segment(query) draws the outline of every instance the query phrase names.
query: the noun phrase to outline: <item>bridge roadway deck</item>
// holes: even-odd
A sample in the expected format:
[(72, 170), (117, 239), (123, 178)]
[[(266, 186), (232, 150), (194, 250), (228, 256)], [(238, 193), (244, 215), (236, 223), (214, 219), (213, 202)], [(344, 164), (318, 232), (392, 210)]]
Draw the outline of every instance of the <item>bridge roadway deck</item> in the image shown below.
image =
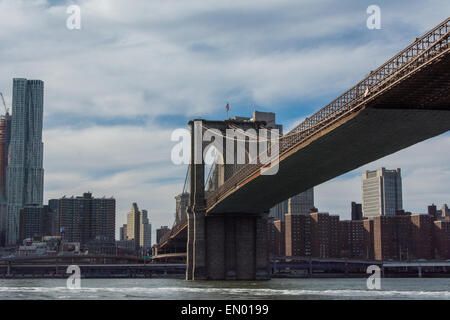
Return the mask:
[(379, 109), (365, 108), (351, 115), (342, 121), (327, 129), (320, 132), (287, 154), (280, 158), (279, 170), (276, 175), (258, 175), (229, 193), (227, 197), (208, 209), (208, 214), (237, 212), (242, 213), (256, 213), (265, 211), (282, 201), (288, 198), (340, 175), (414, 144), (443, 133), (450, 129), (450, 110), (391, 109)]
[(207, 214), (228, 213), (258, 213), (268, 210), (276, 204), (290, 197), (373, 161), (450, 130), (450, 54), (448, 49), (439, 56), (392, 83), (369, 96), (361, 105), (356, 106), (332, 121), (331, 125), (322, 125), (320, 130), (288, 151), (280, 155), (279, 172), (274, 175), (262, 175), (258, 171), (228, 190), (218, 198), (208, 200)]

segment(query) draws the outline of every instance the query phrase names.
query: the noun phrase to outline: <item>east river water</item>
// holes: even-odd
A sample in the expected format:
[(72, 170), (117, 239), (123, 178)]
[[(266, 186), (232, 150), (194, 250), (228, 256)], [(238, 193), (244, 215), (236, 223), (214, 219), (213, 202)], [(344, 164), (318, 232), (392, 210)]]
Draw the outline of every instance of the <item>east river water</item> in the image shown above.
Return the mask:
[(0, 299), (174, 299), (179, 300), (190, 299), (255, 299), (259, 300), (270, 299), (365, 299), (373, 300), (378, 299), (445, 299), (450, 300), (450, 279), (426, 278), (381, 279), (381, 290), (368, 290), (366, 284), (366, 278), (356, 279), (273, 279), (269, 281), (245, 281), (222, 282), (210, 281), (187, 281), (176, 279), (81, 279), (81, 289), (67, 289), (65, 279), (10, 279), (0, 280)]

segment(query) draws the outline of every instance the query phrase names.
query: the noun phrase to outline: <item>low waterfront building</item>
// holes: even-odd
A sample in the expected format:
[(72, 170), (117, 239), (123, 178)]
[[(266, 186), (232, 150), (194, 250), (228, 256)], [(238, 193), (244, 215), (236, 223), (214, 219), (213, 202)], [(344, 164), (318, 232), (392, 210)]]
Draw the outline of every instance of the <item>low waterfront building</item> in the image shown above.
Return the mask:
[(275, 220), (272, 218), (270, 218), (268, 224), (268, 233), (269, 253), (271, 257), (285, 256), (285, 222), (279, 220)]

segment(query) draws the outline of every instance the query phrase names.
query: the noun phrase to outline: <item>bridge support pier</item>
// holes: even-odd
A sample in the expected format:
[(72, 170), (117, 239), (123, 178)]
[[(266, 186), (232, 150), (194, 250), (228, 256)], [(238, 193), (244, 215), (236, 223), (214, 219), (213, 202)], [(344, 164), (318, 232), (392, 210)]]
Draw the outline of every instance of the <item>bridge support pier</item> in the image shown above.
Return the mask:
[(192, 274), (193, 250), (194, 228), (189, 226), (192, 226), (194, 222), (193, 220), (193, 216), (192, 212), (189, 207), (188, 207), (186, 211), (187, 215), (187, 222), (188, 226), (187, 231), (187, 237), (186, 258), (186, 280), (192, 280)]
[(224, 212), (206, 216), (205, 179), (203, 149), (204, 142), (201, 134), (204, 129), (203, 123), (201, 119), (189, 122), (191, 129), (191, 152), (189, 205), (186, 212), (188, 218), (187, 235), (186, 280), (261, 280), (270, 278), (268, 258), (267, 233), (267, 219), (268, 213), (253, 214), (244, 212), (236, 213)]
[(266, 280), (270, 279), (267, 239), (267, 213), (261, 214), (227, 214), (208, 216), (193, 213), (193, 221), (189, 219), (188, 230), (188, 247), (186, 280)]

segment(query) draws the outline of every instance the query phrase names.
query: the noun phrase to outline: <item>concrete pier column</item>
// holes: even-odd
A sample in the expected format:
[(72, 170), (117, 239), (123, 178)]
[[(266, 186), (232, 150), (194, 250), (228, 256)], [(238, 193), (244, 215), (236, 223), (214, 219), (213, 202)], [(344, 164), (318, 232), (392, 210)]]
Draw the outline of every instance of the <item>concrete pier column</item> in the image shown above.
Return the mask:
[(206, 247), (206, 258), (207, 278), (211, 280), (222, 280), (226, 278), (225, 247), (226, 242), (225, 235), (225, 218), (221, 216), (206, 217), (206, 240), (207, 238)]
[(197, 213), (194, 206), (192, 214), (188, 214), (188, 246), (186, 280), (265, 280), (270, 279), (269, 260), (267, 241), (267, 214), (256, 215), (252, 214), (226, 214), (207, 216), (200, 209)]
[(193, 246), (192, 269), (192, 280), (203, 280), (207, 278), (207, 273), (206, 264), (207, 260), (206, 255), (206, 236), (205, 215), (204, 210), (198, 211), (196, 212), (194, 207), (193, 213), (194, 219), (194, 239)]
[(224, 223), (225, 227), (225, 271), (225, 280), (236, 280), (236, 231), (235, 233), (236, 225), (236, 219), (233, 217), (225, 217)]
[(267, 221), (268, 213), (264, 213), (259, 216), (255, 218), (255, 245), (256, 263), (256, 271), (255, 276), (256, 280), (265, 280), (270, 279), (269, 260), (268, 246), (267, 239)]
[(236, 231), (235, 235), (236, 243), (236, 278), (239, 280), (250, 280), (255, 279), (256, 246), (255, 245), (256, 228), (255, 227), (255, 218), (251, 216), (241, 216), (235, 217), (236, 221)]
[(186, 280), (192, 280), (192, 276), (193, 256), (194, 232), (194, 220), (192, 210), (188, 207), (186, 211), (187, 215), (187, 237), (186, 258)]

